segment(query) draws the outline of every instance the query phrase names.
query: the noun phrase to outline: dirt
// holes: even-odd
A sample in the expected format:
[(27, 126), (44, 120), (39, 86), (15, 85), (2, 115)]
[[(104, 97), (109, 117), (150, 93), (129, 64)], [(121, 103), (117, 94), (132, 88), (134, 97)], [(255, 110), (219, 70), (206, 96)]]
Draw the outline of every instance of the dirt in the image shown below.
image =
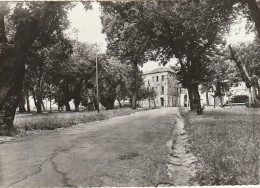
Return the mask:
[(169, 161), (168, 161), (167, 165), (167, 169), (170, 180), (170, 182), (163, 182), (158, 185), (159, 186), (197, 186), (200, 184), (198, 183), (193, 180), (196, 174), (196, 162), (197, 160), (195, 156), (191, 153), (189, 149), (190, 147), (188, 141), (188, 137), (187, 133), (184, 128), (184, 121), (180, 114), (178, 110), (177, 117), (176, 128), (173, 133), (173, 138), (169, 141), (168, 141), (167, 145), (170, 151)]

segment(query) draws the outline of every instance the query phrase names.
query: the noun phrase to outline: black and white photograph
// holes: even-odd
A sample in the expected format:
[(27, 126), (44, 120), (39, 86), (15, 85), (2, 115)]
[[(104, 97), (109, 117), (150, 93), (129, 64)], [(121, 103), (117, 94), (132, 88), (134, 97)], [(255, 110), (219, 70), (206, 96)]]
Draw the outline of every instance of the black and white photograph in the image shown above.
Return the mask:
[(243, 186), (254, 187), (260, 185), (260, 0), (122, 0), (106, 1), (24, 0), (10, 1), (0, 0), (0, 187), (124, 187)]

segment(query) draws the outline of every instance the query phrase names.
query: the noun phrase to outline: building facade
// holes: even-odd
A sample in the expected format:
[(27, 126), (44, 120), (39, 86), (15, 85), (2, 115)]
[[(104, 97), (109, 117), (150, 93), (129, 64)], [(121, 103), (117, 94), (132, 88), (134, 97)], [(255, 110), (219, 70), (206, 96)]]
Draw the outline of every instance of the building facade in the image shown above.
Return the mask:
[(188, 104), (188, 99), (186, 90), (182, 88), (181, 87), (177, 80), (175, 73), (169, 68), (165, 67), (161, 67), (151, 71), (143, 74), (144, 81), (145, 83), (145, 87), (146, 87), (155, 91), (156, 95), (155, 99), (153, 100), (146, 100), (140, 101), (140, 105), (143, 107), (163, 107), (161, 106), (170, 107), (185, 106), (185, 102), (187, 106)]

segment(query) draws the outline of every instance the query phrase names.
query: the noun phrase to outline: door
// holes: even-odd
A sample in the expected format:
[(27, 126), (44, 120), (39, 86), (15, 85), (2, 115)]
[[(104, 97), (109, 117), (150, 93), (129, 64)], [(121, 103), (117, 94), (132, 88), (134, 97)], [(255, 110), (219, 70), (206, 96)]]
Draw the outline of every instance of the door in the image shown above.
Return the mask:
[(159, 99), (161, 99), (161, 106), (164, 106), (164, 98), (163, 97)]

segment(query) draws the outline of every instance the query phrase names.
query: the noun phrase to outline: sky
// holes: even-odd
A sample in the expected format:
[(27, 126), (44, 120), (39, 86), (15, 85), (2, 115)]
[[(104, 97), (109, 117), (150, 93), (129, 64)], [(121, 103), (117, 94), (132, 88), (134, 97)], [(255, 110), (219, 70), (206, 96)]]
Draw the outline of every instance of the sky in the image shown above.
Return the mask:
[[(102, 34), (102, 26), (100, 16), (101, 16), (100, 7), (98, 3), (96, 2), (92, 2), (92, 10), (90, 10), (86, 11), (83, 6), (80, 2), (76, 2), (76, 6), (70, 11), (69, 12), (68, 17), (70, 22), (70, 26), (71, 28), (66, 32), (71, 38), (76, 39), (82, 42), (86, 42), (92, 44), (97, 43), (102, 46), (102, 52), (104, 52), (106, 48), (106, 42), (105, 38), (106, 38), (105, 34)], [(76, 35), (75, 33), (76, 30)]]
[[(70, 23), (70, 29), (66, 32), (71, 38), (76, 39), (82, 42), (86, 42), (91, 44), (98, 43), (101, 47), (101, 52), (105, 52), (107, 44), (105, 34), (102, 33), (102, 26), (100, 16), (101, 16), (100, 5), (96, 2), (92, 2), (93, 9), (86, 11), (81, 3), (77, 2), (75, 7), (69, 12), (68, 16)], [(255, 35), (252, 33), (247, 33), (245, 28), (246, 26), (246, 19), (241, 17), (237, 20), (235, 24), (231, 27), (230, 32), (226, 37), (227, 44), (239, 45), (239, 42), (249, 42), (254, 40)], [(146, 63), (142, 68), (143, 72), (147, 72), (159, 67), (159, 62), (150, 61)], [(166, 67), (172, 66), (176, 64), (176, 59), (172, 59), (167, 63)]]

